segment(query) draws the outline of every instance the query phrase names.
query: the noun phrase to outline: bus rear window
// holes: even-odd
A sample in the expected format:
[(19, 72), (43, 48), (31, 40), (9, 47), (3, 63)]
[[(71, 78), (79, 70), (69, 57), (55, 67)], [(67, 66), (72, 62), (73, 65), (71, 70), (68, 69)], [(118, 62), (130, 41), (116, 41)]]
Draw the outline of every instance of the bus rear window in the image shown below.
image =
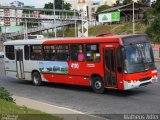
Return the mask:
[(5, 45), (5, 49), (6, 57), (10, 60), (15, 60), (14, 47), (13, 45), (7, 45), (6, 47)]

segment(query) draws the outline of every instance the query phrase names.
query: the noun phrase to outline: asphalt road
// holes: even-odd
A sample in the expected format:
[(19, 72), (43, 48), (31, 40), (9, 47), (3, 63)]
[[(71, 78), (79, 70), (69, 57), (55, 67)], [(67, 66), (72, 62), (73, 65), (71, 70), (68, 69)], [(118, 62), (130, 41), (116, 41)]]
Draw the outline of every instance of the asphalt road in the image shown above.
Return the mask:
[[(44, 102), (73, 109), (90, 114), (97, 114), (104, 117), (111, 118), (113, 116), (108, 114), (134, 114), (139, 113), (137, 114), (150, 113), (156, 114), (160, 113), (160, 82), (141, 88), (129, 91), (125, 91), (109, 90), (107, 88), (105, 94), (97, 94), (93, 93), (91, 89), (89, 88), (84, 87), (67, 85), (57, 84), (47, 83), (46, 82), (44, 86), (37, 87), (32, 85), (32, 82), (27, 81), (23, 81), (5, 77), (3, 69), (4, 69), (4, 67), (3, 62), (2, 64), (3, 59), (0, 59), (0, 87), (4, 87), (8, 90), (13, 94), (19, 96), (25, 97)], [(160, 63), (157, 63), (157, 65), (160, 69)]]

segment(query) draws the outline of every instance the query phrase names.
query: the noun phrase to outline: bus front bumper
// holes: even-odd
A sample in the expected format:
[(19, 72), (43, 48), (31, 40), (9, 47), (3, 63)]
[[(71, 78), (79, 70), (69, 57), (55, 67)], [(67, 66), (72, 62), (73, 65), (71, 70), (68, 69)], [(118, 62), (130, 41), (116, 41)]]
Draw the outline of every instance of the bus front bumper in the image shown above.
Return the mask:
[(125, 80), (123, 81), (124, 85), (124, 90), (128, 90), (140, 87), (145, 86), (152, 83), (158, 82), (158, 77), (155, 76), (150, 79), (143, 81), (139, 81), (135, 80), (127, 81)]

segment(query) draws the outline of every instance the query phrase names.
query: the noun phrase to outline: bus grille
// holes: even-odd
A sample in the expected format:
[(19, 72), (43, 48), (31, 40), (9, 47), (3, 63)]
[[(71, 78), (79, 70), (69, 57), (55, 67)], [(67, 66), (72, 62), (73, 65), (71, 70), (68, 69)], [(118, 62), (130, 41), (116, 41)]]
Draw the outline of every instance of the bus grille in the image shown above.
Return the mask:
[(145, 86), (152, 83), (153, 82), (148, 82), (146, 83), (142, 83), (140, 86), (140, 87)]
[(141, 81), (146, 81), (151, 79), (153, 77), (146, 77), (148, 78), (143, 78), (139, 80)]

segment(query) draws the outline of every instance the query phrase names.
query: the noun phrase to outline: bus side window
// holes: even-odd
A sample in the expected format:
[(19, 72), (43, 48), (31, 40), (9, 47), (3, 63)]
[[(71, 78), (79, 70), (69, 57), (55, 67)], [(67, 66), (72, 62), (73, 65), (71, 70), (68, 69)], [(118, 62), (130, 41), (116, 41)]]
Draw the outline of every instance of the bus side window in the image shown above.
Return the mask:
[(40, 45), (33, 45), (31, 46), (30, 47), (30, 59), (33, 60), (42, 60), (42, 46)]
[(68, 61), (69, 59), (69, 45), (56, 45), (56, 60), (59, 61)]
[(53, 45), (44, 45), (43, 48), (43, 57), (45, 61), (54, 61), (55, 59), (55, 46)]
[(71, 45), (71, 60), (74, 61), (79, 61), (80, 62), (85, 61), (85, 58), (83, 45), (79, 45), (75, 44), (77, 45)]
[(87, 61), (92, 62), (99, 62), (100, 60), (100, 56), (99, 45), (97, 44), (90, 44), (86, 45), (86, 57)]
[(29, 60), (29, 46), (27, 45), (25, 45), (24, 48), (25, 60)]
[(5, 46), (5, 51), (6, 53), (5, 52), (6, 57), (10, 60), (15, 60), (14, 46), (12, 45), (9, 45)]

